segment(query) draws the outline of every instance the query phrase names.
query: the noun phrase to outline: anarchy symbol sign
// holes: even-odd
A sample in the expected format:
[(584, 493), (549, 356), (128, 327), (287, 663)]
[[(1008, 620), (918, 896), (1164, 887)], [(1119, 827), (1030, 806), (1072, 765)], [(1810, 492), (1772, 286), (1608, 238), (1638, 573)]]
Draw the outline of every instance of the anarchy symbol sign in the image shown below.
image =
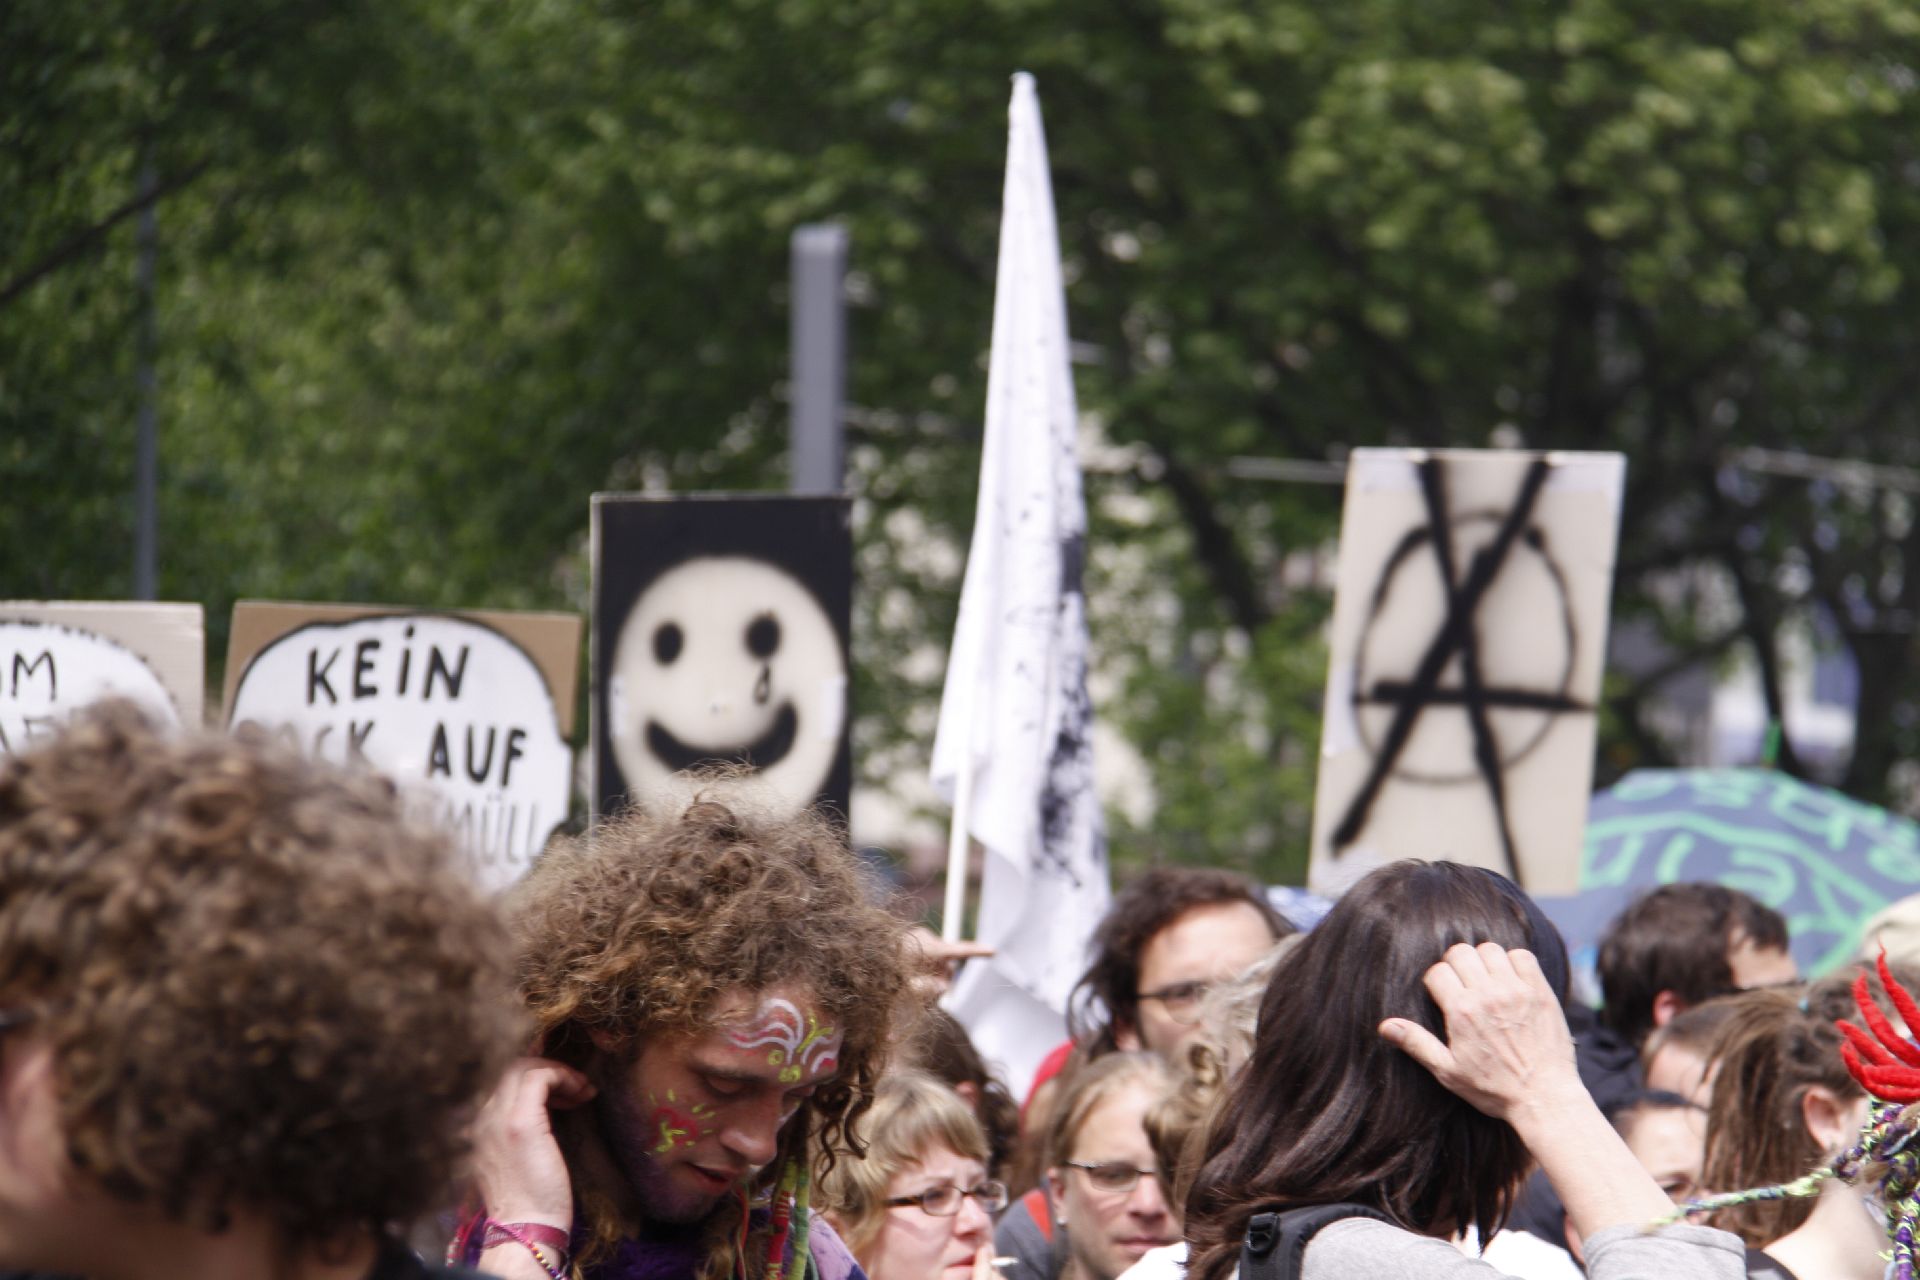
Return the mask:
[[(1584, 813), (1614, 529), (1610, 498), (1590, 485), (1555, 493), (1558, 469), (1593, 455), (1421, 454), (1404, 458), (1397, 533), (1373, 538), (1363, 564), (1350, 564), (1344, 531), (1334, 659), (1316, 824), (1316, 866), (1365, 850), (1361, 865), (1396, 856), (1456, 857), (1538, 883), (1540, 852), (1566, 837), (1542, 829), (1540, 795), (1517, 792), (1520, 777), (1544, 761), (1536, 778), (1573, 797), (1559, 807)], [(1595, 544), (1605, 546), (1603, 575), (1593, 574)], [(1362, 492), (1361, 505), (1379, 508), (1383, 494)], [(1476, 464), (1497, 459), (1497, 478)], [(1441, 810), (1466, 821), (1435, 823)]]

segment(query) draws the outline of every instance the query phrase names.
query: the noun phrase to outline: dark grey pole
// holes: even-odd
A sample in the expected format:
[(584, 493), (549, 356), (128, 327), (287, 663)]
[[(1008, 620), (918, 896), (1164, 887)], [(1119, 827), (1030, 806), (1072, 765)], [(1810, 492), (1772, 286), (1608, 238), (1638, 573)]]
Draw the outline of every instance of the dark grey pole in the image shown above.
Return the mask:
[(157, 323), (155, 309), (155, 270), (157, 254), (156, 172), (150, 159), (144, 161), (139, 178), (141, 194), (147, 200), (139, 215), (137, 230), (136, 288), (139, 308), (136, 378), (137, 399), (135, 502), (135, 542), (133, 597), (140, 600), (155, 600), (157, 588)]
[(845, 228), (835, 224), (809, 224), (796, 228), (791, 239), (790, 381), (791, 385), (791, 488), (798, 494), (837, 494), (844, 485), (843, 425), (846, 366), (846, 329), (843, 290), (849, 238)]

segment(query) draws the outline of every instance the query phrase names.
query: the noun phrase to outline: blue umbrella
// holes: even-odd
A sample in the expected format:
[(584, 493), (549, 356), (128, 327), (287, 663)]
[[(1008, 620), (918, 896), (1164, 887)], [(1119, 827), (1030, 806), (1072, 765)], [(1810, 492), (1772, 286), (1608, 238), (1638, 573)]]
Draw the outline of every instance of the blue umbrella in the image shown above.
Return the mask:
[(1580, 895), (1541, 903), (1563, 932), (1577, 963), (1590, 954), (1607, 922), (1636, 894), (1657, 885), (1683, 881), (1714, 881), (1745, 892), (1787, 917), (1793, 954), (1803, 973), (1822, 974), (1855, 955), (1866, 920), (1889, 903), (1920, 890), (1920, 824), (1831, 790), (1765, 769), (1637, 770), (1592, 799), (1584, 844)]

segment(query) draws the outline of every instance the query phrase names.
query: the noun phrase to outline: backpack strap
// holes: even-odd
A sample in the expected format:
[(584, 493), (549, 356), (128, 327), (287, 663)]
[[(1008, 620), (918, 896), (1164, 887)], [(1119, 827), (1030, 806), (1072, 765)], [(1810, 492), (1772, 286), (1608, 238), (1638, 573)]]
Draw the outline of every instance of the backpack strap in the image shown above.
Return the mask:
[(1369, 1207), (1348, 1202), (1300, 1207), (1255, 1215), (1249, 1222), (1241, 1253), (1239, 1280), (1299, 1280), (1303, 1274), (1303, 1258), (1308, 1243), (1323, 1227), (1342, 1219), (1360, 1217), (1392, 1222), (1386, 1214)]

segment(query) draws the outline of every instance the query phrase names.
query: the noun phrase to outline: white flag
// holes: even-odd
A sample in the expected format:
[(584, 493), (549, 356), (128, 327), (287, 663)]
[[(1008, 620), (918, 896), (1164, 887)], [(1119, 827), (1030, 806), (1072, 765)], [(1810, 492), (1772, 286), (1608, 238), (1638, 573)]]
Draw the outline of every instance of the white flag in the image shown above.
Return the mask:
[(1093, 777), (1084, 574), (1086, 519), (1075, 447), (1077, 421), (1057, 234), (1041, 114), (1031, 75), (1014, 76), (979, 499), (933, 754), (932, 781), (952, 801), (961, 769), (973, 770), (967, 829), (987, 850), (977, 939), (998, 948), (993, 962), (970, 964), (948, 1000), (985, 1055), (1006, 1065), (1015, 1091), (1024, 1089), (1033, 1066), (1062, 1036), (1066, 997), (1086, 964), (1086, 940), (1111, 899), (1104, 835)]

